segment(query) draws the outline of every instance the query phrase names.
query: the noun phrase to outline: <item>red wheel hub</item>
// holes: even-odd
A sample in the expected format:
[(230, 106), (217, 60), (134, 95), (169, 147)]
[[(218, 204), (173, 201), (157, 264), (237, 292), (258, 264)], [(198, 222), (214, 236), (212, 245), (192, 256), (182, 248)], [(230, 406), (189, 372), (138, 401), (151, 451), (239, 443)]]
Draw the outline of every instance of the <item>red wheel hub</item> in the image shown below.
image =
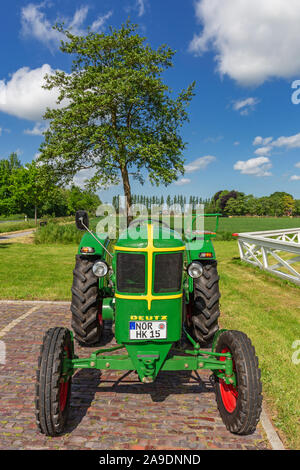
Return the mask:
[[(236, 408), (237, 404), (238, 392), (237, 388), (232, 385), (227, 384), (224, 380), (220, 379), (219, 382), (220, 391), (224, 407), (228, 413), (233, 413)], [(228, 348), (225, 348), (220, 352), (225, 353), (231, 352)], [(225, 361), (226, 359), (227, 358), (221, 356), (219, 360)], [(233, 360), (233, 369), (235, 373), (235, 364)]]
[[(59, 401), (60, 411), (63, 412), (65, 408), (67, 402), (69, 387), (69, 378), (67, 382), (63, 381), (60, 383), (59, 390)], [(64, 349), (66, 353), (68, 358), (70, 357), (69, 350), (66, 346), (65, 349)]]
[(63, 412), (65, 408), (67, 400), (69, 387), (69, 382), (62, 382), (61, 384), (60, 382), (59, 397), (60, 411)]
[(98, 321), (102, 329), (103, 325), (103, 321), (102, 308), (102, 300), (99, 304), (98, 317)]

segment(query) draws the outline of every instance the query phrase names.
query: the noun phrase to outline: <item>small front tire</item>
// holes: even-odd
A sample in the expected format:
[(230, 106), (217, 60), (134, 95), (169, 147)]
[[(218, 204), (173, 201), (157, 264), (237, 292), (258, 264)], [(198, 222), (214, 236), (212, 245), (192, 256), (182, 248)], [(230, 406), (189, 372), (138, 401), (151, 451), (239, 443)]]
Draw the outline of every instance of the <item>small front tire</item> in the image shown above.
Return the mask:
[[(252, 434), (256, 429), (257, 424), (259, 420), (262, 408), (262, 387), (260, 377), (261, 375), (255, 350), (249, 338), (243, 333), (239, 331), (225, 331), (218, 337), (216, 345), (216, 352), (221, 353), (231, 352), (233, 360), (233, 368), (236, 375), (237, 386), (227, 385), (223, 380), (216, 377), (215, 385), (216, 399), (219, 411), (223, 421), (229, 431), (235, 434), (242, 435)], [(221, 358), (221, 360), (225, 360), (225, 357)]]
[(40, 432), (48, 436), (56, 436), (60, 434), (64, 431), (68, 416), (70, 404), (71, 386), (71, 377), (62, 375), (63, 362), (65, 357), (72, 358), (73, 354), (73, 346), (69, 329), (56, 327), (48, 330), (43, 339), (43, 343), (41, 347), (38, 363), (36, 387), (36, 420), (37, 426)]

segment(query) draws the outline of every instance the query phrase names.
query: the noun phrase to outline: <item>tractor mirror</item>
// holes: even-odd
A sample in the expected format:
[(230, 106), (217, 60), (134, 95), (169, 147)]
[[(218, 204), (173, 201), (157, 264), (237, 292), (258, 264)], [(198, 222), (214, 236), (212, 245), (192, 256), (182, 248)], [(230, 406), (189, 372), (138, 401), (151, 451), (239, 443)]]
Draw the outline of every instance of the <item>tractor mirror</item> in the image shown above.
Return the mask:
[(89, 221), (88, 214), (87, 212), (83, 210), (80, 210), (76, 212), (75, 217), (76, 228), (82, 231), (86, 230), (86, 226), (88, 229), (89, 225)]

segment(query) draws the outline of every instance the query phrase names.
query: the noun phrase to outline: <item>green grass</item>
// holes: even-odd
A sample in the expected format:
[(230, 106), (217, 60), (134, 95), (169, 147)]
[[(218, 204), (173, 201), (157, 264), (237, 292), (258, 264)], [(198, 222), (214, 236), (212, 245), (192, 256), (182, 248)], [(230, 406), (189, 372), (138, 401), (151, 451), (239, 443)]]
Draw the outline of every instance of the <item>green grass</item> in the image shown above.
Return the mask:
[(12, 214), (10, 215), (0, 215), (0, 219), (1, 221), (3, 220), (8, 221), (12, 220), (14, 221), (19, 220), (23, 220), (24, 222), (25, 214)]
[(74, 268), (77, 245), (67, 245), (63, 246), (55, 245), (28, 245), (17, 243), (0, 243), (1, 260), (0, 267), (0, 299), (7, 299), (48, 300), (70, 300), (72, 280), (72, 272)]
[[(296, 449), (300, 449), (300, 402), (299, 398), (300, 382), (300, 365), (292, 364), (292, 345), (295, 340), (300, 340), (300, 289), (295, 286), (257, 269), (240, 262), (238, 258), (237, 242), (214, 242), (219, 263), (221, 298), (221, 327), (241, 330), (248, 334), (256, 348), (262, 373), (264, 399), (272, 413), (272, 417), (287, 446)], [(32, 245), (1, 243), (0, 250), (2, 263), (0, 265), (0, 299), (13, 299), (70, 300), (73, 268), (78, 245), (56, 245), (52, 244)]]
[(6, 222), (0, 223), (0, 233), (11, 232), (33, 228), (35, 227), (35, 223), (34, 220), (30, 220), (26, 222), (23, 220), (24, 221), (12, 222)]
[[(300, 227), (300, 218), (296, 218), (282, 217), (278, 218), (272, 217), (235, 217), (229, 218), (219, 218), (219, 225), (216, 240), (223, 241), (232, 241), (232, 233), (250, 232), (259, 231), (276, 230), (294, 228)], [(213, 231), (215, 230), (215, 218), (207, 218), (205, 221), (205, 229)]]

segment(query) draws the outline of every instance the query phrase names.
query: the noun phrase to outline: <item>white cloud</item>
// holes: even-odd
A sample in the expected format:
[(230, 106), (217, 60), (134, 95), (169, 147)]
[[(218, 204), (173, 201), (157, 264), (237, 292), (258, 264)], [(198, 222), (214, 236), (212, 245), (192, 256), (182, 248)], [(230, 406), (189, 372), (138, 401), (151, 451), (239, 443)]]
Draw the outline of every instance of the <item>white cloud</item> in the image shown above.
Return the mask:
[(300, 133), (287, 137), (283, 136), (272, 142), (272, 146), (277, 147), (285, 147), (289, 149), (294, 148), (300, 148)]
[[(64, 27), (72, 31), (73, 34), (78, 35), (82, 35), (86, 34), (86, 30), (84, 26), (89, 10), (89, 6), (82, 6), (76, 10), (72, 18), (61, 18), (50, 21), (46, 16), (43, 10), (46, 4), (35, 4), (31, 3), (21, 9), (21, 31), (24, 36), (33, 37), (37, 39), (49, 47), (58, 46), (61, 40), (65, 39), (65, 35), (52, 28), (56, 21), (60, 23), (64, 22)], [(106, 14), (98, 17), (92, 24), (91, 29), (95, 32), (102, 30), (106, 21), (112, 16), (112, 11), (110, 11)]]
[(233, 145), (235, 146), (239, 146), (240, 144), (240, 142), (239, 141), (235, 141)]
[(255, 146), (256, 146), (260, 145), (265, 146), (269, 144), (273, 139), (273, 137), (263, 138), (260, 136), (258, 136), (254, 139), (253, 144)]
[(174, 184), (178, 186), (183, 186), (181, 185), (189, 184), (191, 181), (191, 179), (187, 178), (181, 178), (181, 179), (175, 182)]
[(272, 165), (268, 157), (259, 157), (257, 158), (253, 158), (246, 161), (239, 161), (235, 163), (234, 168), (236, 170), (241, 172), (242, 174), (251, 175), (258, 177), (267, 176), (271, 176), (271, 174), (268, 170), (272, 167)]
[(59, 32), (52, 29), (53, 24), (46, 18), (44, 13), (41, 10), (44, 5), (42, 4), (33, 4), (31, 3), (21, 9), (21, 16), (22, 34), (25, 36), (32, 36), (44, 43), (48, 45), (54, 44), (57, 45), (62, 40), (64, 36)]
[(100, 16), (92, 23), (91, 28), (92, 31), (97, 32), (102, 30), (107, 20), (112, 16), (113, 12), (114, 11), (109, 11), (108, 13), (102, 16)]
[(59, 93), (55, 90), (44, 90), (42, 87), (45, 75), (55, 73), (49, 65), (45, 63), (42, 67), (31, 70), (29, 67), (23, 67), (13, 73), (9, 81), (0, 80), (0, 111), (17, 117), (34, 121), (41, 121), (47, 107), (53, 108), (57, 106), (56, 101)]
[(85, 182), (90, 179), (95, 175), (96, 171), (95, 169), (84, 169), (79, 171), (78, 171), (74, 178), (73, 179), (73, 183), (77, 186), (83, 189), (85, 186)]
[(249, 98), (242, 100), (238, 100), (234, 102), (233, 103), (233, 109), (238, 112), (242, 115), (247, 115), (252, 111), (254, 110), (259, 101), (257, 98), (249, 97)]
[(49, 125), (39, 122), (37, 122), (32, 129), (26, 129), (24, 130), (24, 134), (28, 135), (37, 136), (42, 136), (45, 131), (47, 130), (48, 126)]
[(259, 156), (265, 156), (270, 155), (270, 153), (272, 149), (272, 147), (271, 146), (267, 146), (265, 147), (261, 147), (257, 149), (254, 153)]
[(208, 137), (203, 141), (206, 143), (210, 143), (214, 144), (219, 142), (223, 140), (224, 138), (224, 136), (220, 135), (216, 137)]
[(145, 5), (146, 1), (144, 0), (136, 0), (136, 6), (138, 10), (138, 16), (140, 17), (144, 15), (145, 11)]
[(272, 137), (264, 138), (258, 136), (254, 139), (253, 144), (254, 146), (261, 145), (255, 152), (256, 155), (260, 155), (269, 156), (271, 152), (274, 148), (284, 148), (288, 150), (296, 148), (300, 148), (300, 133), (294, 135), (286, 137), (287, 136), (282, 136), (274, 140)]
[(297, 168), (300, 168), (300, 162), (299, 162), (295, 164), (296, 169)]
[(242, 85), (258, 85), (271, 78), (291, 78), (300, 74), (300, 56), (299, 52), (300, 32), (300, 4), (299, 0), (213, 0), (197, 0), (195, 4), (196, 17), (203, 26), (201, 33), (194, 35), (189, 48), (191, 52), (199, 55), (214, 49), (218, 72), (222, 75), (227, 75)]
[(292, 176), (291, 176), (290, 180), (293, 181), (300, 181), (300, 176), (298, 175), (294, 175)]
[(212, 156), (203, 156), (205, 157), (201, 157), (189, 163), (185, 166), (185, 173), (191, 173), (198, 170), (204, 169), (211, 163), (216, 160), (216, 157)]

